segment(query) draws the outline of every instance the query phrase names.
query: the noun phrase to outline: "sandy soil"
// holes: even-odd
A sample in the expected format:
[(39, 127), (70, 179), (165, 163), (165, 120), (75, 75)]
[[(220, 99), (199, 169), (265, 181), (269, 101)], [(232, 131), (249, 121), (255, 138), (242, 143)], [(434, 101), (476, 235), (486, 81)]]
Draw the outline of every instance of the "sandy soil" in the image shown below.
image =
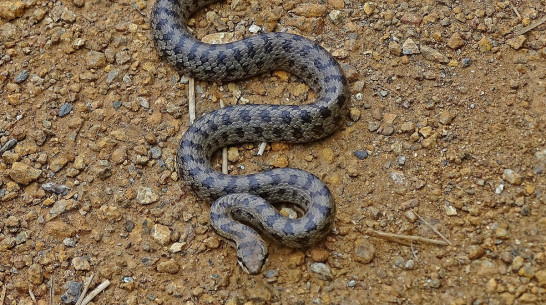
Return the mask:
[[(190, 20), (197, 37), (207, 39), (240, 39), (259, 31), (286, 31), (310, 37), (332, 52), (343, 66), (351, 85), (351, 118), (343, 130), (322, 141), (303, 145), (269, 144), (263, 156), (256, 156), (259, 142), (229, 149), (229, 172), (240, 174), (287, 166), (305, 169), (322, 178), (333, 192), (338, 210), (334, 231), (322, 242), (305, 252), (270, 244), (270, 258), (262, 275), (248, 276), (236, 264), (235, 250), (209, 228), (208, 204), (183, 187), (175, 171), (174, 157), (180, 137), (188, 127), (188, 80), (158, 56), (150, 36), (148, 18), (153, 0), (0, 1), (0, 241), (0, 304), (33, 304), (29, 289), (39, 304), (48, 304), (53, 282), (53, 304), (59, 304), (70, 282), (84, 282), (94, 273), (91, 289), (108, 280), (110, 286), (94, 298), (93, 304), (539, 304), (546, 302), (546, 41), (546, 1), (377, 1), (259, 1), (235, 0), (210, 6)], [(219, 107), (219, 103), (304, 103), (313, 101), (315, 95), (297, 79), (279, 70), (258, 78), (234, 83), (196, 82), (197, 116)], [(379, 237), (377, 232), (419, 237), (413, 241)], [(442, 242), (441, 234), (451, 245), (432, 244), (429, 239)]]

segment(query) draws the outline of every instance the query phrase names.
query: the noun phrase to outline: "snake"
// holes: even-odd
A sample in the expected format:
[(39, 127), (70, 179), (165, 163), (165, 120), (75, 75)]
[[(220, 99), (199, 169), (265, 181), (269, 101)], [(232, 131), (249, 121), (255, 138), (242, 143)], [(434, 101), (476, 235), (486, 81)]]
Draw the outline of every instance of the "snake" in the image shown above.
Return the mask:
[[(211, 161), (213, 153), (223, 147), (245, 143), (270, 142), (303, 143), (319, 140), (340, 129), (347, 117), (349, 93), (347, 80), (340, 65), (330, 53), (318, 44), (303, 36), (282, 32), (259, 33), (234, 42), (223, 44), (206, 44), (197, 39), (186, 24), (192, 14), (218, 0), (157, 0), (152, 7), (150, 19), (152, 35), (159, 54), (169, 63), (186, 75), (202, 81), (235, 81), (278, 70), (283, 70), (297, 77), (315, 93), (316, 98), (312, 103), (300, 105), (244, 104), (220, 108), (204, 115), (194, 122), (183, 135), (176, 153), (177, 171), (183, 182), (201, 198), (213, 202), (210, 209), (210, 226), (221, 236), (232, 242), (236, 248), (238, 263), (247, 274), (260, 274), (268, 257), (267, 244), (261, 236), (260, 232), (271, 240), (292, 248), (304, 248), (312, 246), (325, 237), (333, 227), (336, 209), (332, 194), (327, 186), (316, 176), (304, 170), (293, 168), (273, 168), (266, 171), (242, 175), (223, 174), (213, 167)], [(286, 217), (274, 206), (282, 203), (292, 204), (301, 215), (295, 218)]]

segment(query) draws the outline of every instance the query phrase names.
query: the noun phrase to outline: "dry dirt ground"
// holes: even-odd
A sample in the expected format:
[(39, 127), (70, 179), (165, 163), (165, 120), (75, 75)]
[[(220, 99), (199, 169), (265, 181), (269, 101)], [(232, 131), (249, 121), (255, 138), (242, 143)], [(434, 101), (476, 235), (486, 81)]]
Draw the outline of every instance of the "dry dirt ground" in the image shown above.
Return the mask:
[[(323, 141), (302, 145), (269, 144), (263, 156), (256, 156), (258, 142), (229, 149), (229, 172), (240, 174), (287, 166), (305, 169), (322, 178), (333, 192), (338, 210), (333, 232), (313, 249), (293, 250), (271, 243), (269, 260), (262, 275), (248, 276), (237, 266), (235, 250), (212, 231), (208, 223), (209, 204), (183, 187), (176, 173), (174, 159), (179, 139), (188, 126), (188, 80), (158, 56), (150, 36), (149, 16), (153, 1), (139, 0), (22, 0), (1, 0), (0, 5), (0, 219), (0, 304), (32, 304), (30, 289), (39, 304), (60, 303), (69, 282), (83, 282), (94, 273), (91, 289), (108, 280), (111, 285), (93, 299), (94, 304), (538, 304), (546, 302), (546, 41), (546, 1), (459, 1), (451, 0), (399, 1), (287, 0), (258, 1), (237, 0), (216, 4), (196, 14), (190, 22), (196, 37), (208, 39), (238, 39), (262, 31), (286, 31), (310, 37), (333, 53), (346, 71), (351, 86), (351, 118), (343, 129)], [(197, 116), (218, 107), (220, 103), (307, 103), (315, 97), (300, 80), (277, 70), (257, 78), (232, 84), (196, 82)], [(383, 238), (377, 232), (417, 237), (421, 240)], [(451, 245), (436, 245), (425, 239), (443, 240), (433, 229), (445, 237)]]

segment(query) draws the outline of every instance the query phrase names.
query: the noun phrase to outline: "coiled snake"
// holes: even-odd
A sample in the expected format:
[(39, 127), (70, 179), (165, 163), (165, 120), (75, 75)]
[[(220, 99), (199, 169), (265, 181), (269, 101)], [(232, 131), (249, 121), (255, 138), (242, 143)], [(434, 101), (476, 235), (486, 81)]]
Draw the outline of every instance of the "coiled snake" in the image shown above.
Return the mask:
[[(284, 105), (240, 105), (224, 108), (208, 113), (195, 122), (184, 135), (179, 146), (176, 159), (180, 176), (201, 198), (216, 199), (211, 208), (210, 217), (213, 228), (222, 236), (235, 242), (239, 264), (247, 273), (254, 274), (260, 273), (268, 254), (266, 244), (252, 227), (259, 230), (278, 242), (291, 247), (306, 247), (322, 239), (331, 229), (335, 212), (335, 206), (329, 189), (314, 175), (302, 170), (291, 168), (279, 168), (264, 172), (246, 175), (225, 175), (215, 170), (210, 163), (211, 154), (223, 146), (235, 144), (261, 141), (302, 143), (320, 139), (336, 131), (343, 123), (347, 114), (348, 92), (346, 79), (338, 63), (328, 52), (317, 44), (301, 36), (284, 33), (268, 33), (250, 37), (232, 43), (212, 45), (199, 42), (188, 30), (185, 23), (191, 14), (216, 0), (156, 0), (151, 15), (151, 29), (159, 51), (168, 61), (184, 73), (201, 80), (218, 81), (227, 81), (245, 78), (273, 70), (284, 70), (299, 77), (316, 93), (317, 99), (314, 103), (300, 106)], [(288, 219), (269, 203), (290, 202), (304, 212), (300, 218)]]

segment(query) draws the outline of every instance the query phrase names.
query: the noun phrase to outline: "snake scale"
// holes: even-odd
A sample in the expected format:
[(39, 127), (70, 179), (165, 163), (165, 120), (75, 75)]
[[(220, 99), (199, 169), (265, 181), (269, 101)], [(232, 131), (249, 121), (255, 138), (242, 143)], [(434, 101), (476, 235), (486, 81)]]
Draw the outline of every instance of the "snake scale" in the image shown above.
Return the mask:
[[(184, 134), (177, 151), (177, 164), (180, 177), (202, 198), (216, 200), (212, 205), (210, 215), (212, 227), (222, 236), (235, 243), (239, 265), (249, 274), (260, 273), (268, 255), (266, 244), (255, 229), (284, 245), (298, 248), (310, 246), (323, 238), (332, 227), (335, 214), (335, 206), (329, 189), (319, 178), (303, 170), (292, 168), (278, 168), (263, 172), (245, 175), (227, 175), (214, 170), (210, 161), (212, 154), (220, 148), (229, 145), (260, 141), (302, 143), (320, 139), (338, 130), (347, 116), (348, 91), (346, 78), (338, 63), (325, 49), (310, 40), (298, 35), (283, 33), (267, 33), (249, 37), (232, 43), (213, 45), (201, 42), (192, 35), (186, 26), (186, 21), (193, 13), (216, 0), (157, 0), (152, 8), (151, 19), (151, 30), (158, 49), (166, 60), (184, 73), (200, 80), (215, 81), (230, 81), (246, 78), (274, 70), (284, 70), (300, 78), (317, 94), (315, 103), (298, 106), (290, 105), (239, 105), (222, 108), (211, 112), (198, 119)], [(302, 211), (303, 216), (293, 219), (287, 218), (270, 204), (285, 202), (293, 204)]]

